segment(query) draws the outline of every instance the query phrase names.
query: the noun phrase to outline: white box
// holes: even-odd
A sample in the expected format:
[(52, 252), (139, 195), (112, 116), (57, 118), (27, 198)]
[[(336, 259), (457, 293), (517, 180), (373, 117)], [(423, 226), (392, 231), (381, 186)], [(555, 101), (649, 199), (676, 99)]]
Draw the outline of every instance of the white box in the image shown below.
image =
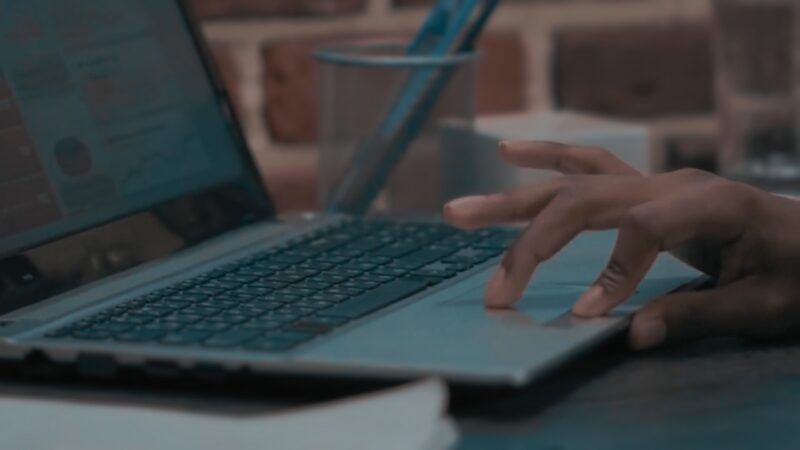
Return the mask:
[(536, 112), (521, 114), (479, 117), (472, 128), (456, 123), (445, 123), (441, 125), (441, 149), (442, 191), (445, 200), (467, 195), (506, 191), (521, 185), (552, 178), (555, 174), (547, 171), (515, 168), (501, 159), (497, 150), (498, 143), (503, 140), (525, 140), (546, 141), (593, 146), (605, 148), (632, 166), (643, 172), (649, 172), (649, 128), (643, 125), (626, 123), (604, 118), (568, 112)]

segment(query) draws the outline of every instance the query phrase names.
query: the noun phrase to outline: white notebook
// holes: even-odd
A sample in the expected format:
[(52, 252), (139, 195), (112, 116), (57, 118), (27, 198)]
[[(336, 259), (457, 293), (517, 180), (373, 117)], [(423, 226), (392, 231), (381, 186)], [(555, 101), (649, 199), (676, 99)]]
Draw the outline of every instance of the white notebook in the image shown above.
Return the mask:
[(453, 422), (446, 416), (447, 388), (442, 381), (431, 379), (371, 394), (276, 414), (238, 418), (125, 406), (104, 406), (75, 402), (59, 402), (8, 397), (0, 399), (0, 421), (3, 431), (3, 448), (34, 450), (206, 450), (232, 449), (245, 450), (305, 450), (309, 449), (346, 450), (444, 450), (456, 443), (457, 435)]

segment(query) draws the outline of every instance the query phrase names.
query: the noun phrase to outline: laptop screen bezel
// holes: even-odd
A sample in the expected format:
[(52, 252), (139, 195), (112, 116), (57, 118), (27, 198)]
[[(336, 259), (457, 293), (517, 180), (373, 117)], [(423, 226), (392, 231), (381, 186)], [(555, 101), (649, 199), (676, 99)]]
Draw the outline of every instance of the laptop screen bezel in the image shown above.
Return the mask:
[(189, 4), (189, 0), (174, 0), (180, 9), (195, 48), (206, 71), (208, 77), (215, 91), (219, 103), (223, 110), (223, 116), (226, 118), (244, 165), (244, 172), (243, 177), (259, 189), (264, 201), (264, 210), (260, 212), (259, 216), (265, 218), (273, 218), (275, 214), (274, 203), (266, 187), (266, 182), (258, 168), (252, 152), (248, 144), (230, 93), (225, 84), (218, 67), (214, 62), (212, 53), (207, 40), (203, 36), (199, 23), (199, 19), (196, 13)]
[[(225, 121), (242, 167), (241, 175), (233, 180), (211, 186), (199, 192), (192, 192), (122, 214), (80, 229), (72, 229), (65, 233), (51, 235), (31, 245), (0, 255), (0, 316), (18, 309), (73, 290), (141, 265), (182, 251), (228, 232), (259, 221), (271, 220), (275, 218), (274, 204), (258, 169), (248, 145), (229, 92), (214, 61), (210, 47), (203, 35), (196, 15), (187, 0), (171, 0), (177, 6), (194, 49), (205, 71), (202, 75), (207, 78), (220, 109), (221, 116)], [(78, 246), (95, 232), (99, 232), (105, 227), (126, 226), (126, 221), (133, 221), (139, 216), (147, 214), (157, 215), (184, 201), (194, 200), (199, 201), (235, 186), (247, 195), (249, 201), (238, 203), (239, 209), (236, 217), (228, 217), (224, 225), (205, 234), (184, 238), (185, 246), (155, 258), (138, 261), (133, 265), (110, 271), (92, 279), (88, 279), (72, 285), (61, 284), (56, 288), (51, 288), (52, 280), (37, 280), (43, 275), (29, 255), (36, 254), (52, 255), (55, 259), (67, 246)], [(10, 308), (4, 304), (8, 298), (8, 285), (23, 284), (26, 278), (44, 282), (48, 287), (44, 289), (39, 289), (23, 302), (15, 298), (17, 306)], [(94, 250), (102, 253), (102, 247)]]

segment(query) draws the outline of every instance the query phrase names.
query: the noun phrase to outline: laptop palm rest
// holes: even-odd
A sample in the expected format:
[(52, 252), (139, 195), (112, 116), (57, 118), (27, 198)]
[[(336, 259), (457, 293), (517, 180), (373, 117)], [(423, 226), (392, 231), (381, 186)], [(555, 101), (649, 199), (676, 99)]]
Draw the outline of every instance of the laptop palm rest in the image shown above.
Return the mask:
[[(354, 365), (363, 370), (373, 369), (388, 376), (397, 376), (404, 373), (438, 373), (453, 380), (521, 384), (607, 337), (623, 329), (626, 321), (624, 314), (587, 320), (569, 316), (570, 308), (603, 267), (614, 242), (614, 233), (593, 233), (576, 241), (555, 261), (548, 266), (543, 266), (522, 300), (512, 309), (500, 311), (485, 309), (483, 297), (485, 286), (494, 269), (490, 268), (451, 287), (367, 322), (331, 340), (298, 355), (298, 359), (311, 362)], [(666, 293), (696, 278), (697, 272), (665, 254), (659, 261), (631, 300), (632, 306)]]

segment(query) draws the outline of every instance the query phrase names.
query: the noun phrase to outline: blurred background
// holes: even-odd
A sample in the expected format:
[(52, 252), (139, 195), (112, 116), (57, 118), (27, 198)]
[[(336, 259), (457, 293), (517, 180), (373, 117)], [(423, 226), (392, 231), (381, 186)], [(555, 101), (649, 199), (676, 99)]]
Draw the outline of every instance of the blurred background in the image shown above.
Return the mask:
[[(771, 177), (776, 165), (780, 176), (794, 183), (795, 132), (798, 122), (795, 111), (800, 102), (800, 3), (796, 0), (504, 0), (481, 41), (476, 73), (475, 112), (479, 118), (510, 118), (566, 110), (628, 126), (617, 132), (641, 141), (637, 151), (646, 153), (643, 167), (654, 172), (692, 166), (745, 178)], [(319, 69), (313, 55), (320, 46), (349, 39), (409, 36), (415, 31), (430, 8), (432, 0), (192, 0), (236, 104), (251, 145), (281, 211), (317, 208)]]

